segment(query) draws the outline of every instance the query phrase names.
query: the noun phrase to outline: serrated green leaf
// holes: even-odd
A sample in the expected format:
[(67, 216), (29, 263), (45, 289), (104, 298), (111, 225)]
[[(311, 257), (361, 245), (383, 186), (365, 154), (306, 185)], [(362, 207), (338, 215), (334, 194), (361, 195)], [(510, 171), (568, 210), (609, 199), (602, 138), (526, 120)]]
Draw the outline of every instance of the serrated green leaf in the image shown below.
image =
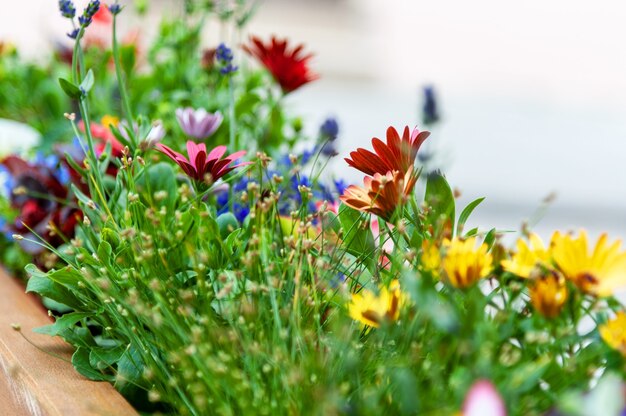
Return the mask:
[(72, 356), (72, 363), (77, 372), (90, 379), (96, 381), (110, 381), (110, 382), (114, 380), (114, 376), (105, 374), (94, 368), (92, 366), (89, 359), (90, 356), (89, 349), (81, 347), (78, 347)]
[(51, 280), (64, 286), (76, 286), (82, 278), (81, 274), (75, 269), (69, 266), (65, 267), (65, 268), (55, 271), (48, 272), (47, 276)]
[(44, 334), (51, 336), (55, 336), (59, 335), (64, 331), (74, 326), (78, 322), (83, 319), (92, 315), (91, 313), (77, 312), (73, 312), (64, 315), (57, 319), (54, 324), (48, 325), (41, 327), (34, 328), (33, 331), (37, 333)]
[(97, 369), (102, 370), (109, 368), (120, 360), (123, 354), (127, 347), (119, 345), (112, 348), (96, 347), (91, 349), (89, 356), (89, 360), (92, 367)]
[(39, 294), (41, 296), (46, 297), (79, 311), (84, 309), (84, 304), (78, 300), (72, 292), (63, 286), (50, 280), (47, 276), (32, 275), (28, 281), (26, 291), (27, 293), (32, 292)]

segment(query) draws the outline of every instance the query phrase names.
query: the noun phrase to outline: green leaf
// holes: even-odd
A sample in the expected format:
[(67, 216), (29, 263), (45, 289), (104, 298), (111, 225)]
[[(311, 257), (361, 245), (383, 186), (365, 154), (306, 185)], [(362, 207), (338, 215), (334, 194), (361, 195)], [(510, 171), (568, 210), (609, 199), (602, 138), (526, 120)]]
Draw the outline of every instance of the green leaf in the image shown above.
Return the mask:
[[(132, 386), (141, 382), (143, 376), (144, 364), (139, 351), (130, 344), (124, 352), (118, 362), (118, 375), (115, 386), (117, 388), (123, 393), (124, 388), (132, 388)], [(119, 382), (122, 382), (122, 386), (119, 386)]]
[(375, 245), (373, 236), (369, 226), (363, 227), (364, 220), (360, 211), (351, 208), (344, 204), (341, 204), (338, 215), (341, 226), (344, 232), (343, 236), (346, 248), (349, 253), (362, 258), (371, 257), (375, 249)]
[(88, 348), (78, 347), (72, 356), (72, 363), (75, 369), (81, 374), (91, 380), (98, 381), (110, 381), (110, 382), (114, 380), (114, 376), (104, 374), (97, 369), (93, 368), (90, 362), (90, 353)]
[(88, 197), (80, 190), (73, 184), (71, 184), (71, 189), (74, 194), (78, 200), (82, 203), (86, 205), (87, 205), (94, 202)]
[(105, 241), (101, 241), (98, 247), (97, 254), (98, 252), (98, 259), (105, 264), (110, 264), (110, 260), (112, 259), (112, 248), (110, 244), (109, 243)]
[(82, 176), (84, 177), (86, 175), (86, 171), (83, 166), (80, 166), (73, 158), (68, 152), (64, 152), (65, 160), (72, 168)]
[(28, 281), (26, 291), (28, 293), (33, 292), (68, 306), (76, 310), (84, 310), (84, 304), (77, 299), (68, 289), (61, 285), (52, 281), (46, 276), (32, 275)]
[(82, 95), (82, 93), (79, 87), (63, 78), (59, 78), (59, 83), (64, 92), (71, 98), (76, 99), (80, 98)]
[(497, 229), (493, 228), (486, 234), (484, 241), (484, 245), (485, 244), (490, 248), (492, 247), (495, 241), (496, 234), (496, 230)]
[(123, 354), (126, 349), (125, 346), (120, 345), (112, 348), (96, 347), (92, 348), (89, 355), (89, 359), (91, 366), (100, 370), (103, 370), (110, 367), (119, 361)]
[(142, 176), (136, 182), (141, 194), (150, 192), (153, 196), (155, 192), (163, 192), (167, 195), (161, 204), (173, 209), (178, 194), (177, 189), (176, 176), (172, 166), (167, 163), (161, 162), (147, 168)]
[(55, 336), (59, 335), (64, 331), (71, 328), (78, 322), (83, 319), (92, 315), (91, 313), (73, 312), (64, 315), (56, 320), (54, 324), (48, 325), (42, 327), (34, 328), (33, 331), (37, 333), (44, 334), (51, 336)]
[(425, 201), (429, 208), (427, 219), (431, 226), (432, 224), (434, 236), (438, 237), (443, 232), (447, 230), (451, 233), (454, 228), (455, 216), (455, 203), (453, 193), (445, 177), (440, 172), (434, 172), (428, 175), (425, 194)]
[(130, 44), (128, 45), (124, 45), (120, 47), (120, 51), (121, 59), (122, 66), (127, 79), (130, 77), (135, 66), (136, 60), (136, 48), (134, 44)]
[(235, 230), (240, 227), (235, 215), (227, 211), (226, 213), (219, 215), (216, 220), (219, 228), (220, 235), (224, 240), (228, 236)]
[(80, 85), (80, 89), (85, 92), (89, 92), (92, 88), (94, 84), (94, 77), (93, 72), (90, 68), (85, 77)]
[(457, 226), (456, 235), (460, 235), (467, 220), (472, 213), (479, 204), (483, 202), (485, 198), (483, 197), (477, 199), (473, 201), (464, 208), (459, 217)]
[(82, 280), (81, 274), (75, 269), (69, 266), (65, 267), (65, 268), (55, 271), (48, 272), (47, 277), (51, 280), (64, 286), (77, 286), (78, 282)]

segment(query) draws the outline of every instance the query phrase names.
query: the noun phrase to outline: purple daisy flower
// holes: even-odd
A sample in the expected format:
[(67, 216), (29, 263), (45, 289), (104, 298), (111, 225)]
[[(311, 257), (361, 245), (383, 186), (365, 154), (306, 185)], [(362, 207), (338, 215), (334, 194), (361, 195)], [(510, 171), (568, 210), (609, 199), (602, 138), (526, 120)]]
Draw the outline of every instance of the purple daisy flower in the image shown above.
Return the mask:
[(190, 107), (185, 108), (180, 108), (176, 110), (176, 116), (181, 127), (186, 134), (196, 139), (206, 139), (214, 133), (222, 123), (223, 117), (220, 112), (211, 113), (207, 112), (203, 107), (195, 110)]

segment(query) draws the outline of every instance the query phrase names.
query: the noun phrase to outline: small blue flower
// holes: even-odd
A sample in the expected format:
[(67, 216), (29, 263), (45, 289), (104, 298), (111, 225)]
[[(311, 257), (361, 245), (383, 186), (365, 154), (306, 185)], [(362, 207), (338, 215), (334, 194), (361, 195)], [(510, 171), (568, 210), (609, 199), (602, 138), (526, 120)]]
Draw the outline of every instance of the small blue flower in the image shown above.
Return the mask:
[(343, 194), (348, 185), (346, 183), (343, 179), (337, 179), (339, 180), (334, 180), (334, 184), (338, 194), (341, 195)]
[(339, 131), (339, 127), (338, 123), (335, 118), (329, 117), (324, 122), (320, 127), (320, 135), (323, 140), (333, 141), (337, 139)]
[(13, 177), (9, 171), (5, 166), (0, 164), (0, 195), (4, 196), (5, 198), (9, 198), (12, 194), (12, 192), (15, 186), (15, 181)]
[(61, 13), (62, 16), (67, 18), (72, 19), (75, 17), (76, 9), (72, 1), (70, 0), (59, 0), (59, 9)]
[(93, 16), (97, 13), (100, 8), (100, 0), (91, 0), (85, 9), (84, 8), (83, 13), (78, 19), (81, 26), (85, 27), (89, 26), (92, 21)]
[(112, 15), (116, 15), (120, 13), (122, 8), (118, 3), (116, 3), (107, 7)]
[(79, 16), (78, 20), (80, 25), (85, 27), (89, 26), (92, 21), (93, 20), (89, 17), (85, 17), (84, 15), (80, 16)]
[(75, 29), (71, 32), (67, 33), (67, 36), (72, 39), (76, 39), (78, 35), (79, 31), (79, 29)]
[(221, 65), (220, 71), (222, 75), (226, 75), (231, 74), (237, 71), (238, 67), (232, 64), (234, 57), (232, 50), (223, 43), (221, 43), (218, 47), (216, 51), (216, 58), (217, 62)]
[(439, 115), (437, 101), (434, 89), (434, 87), (430, 86), (426, 86), (423, 88), (424, 102), (422, 112), (422, 119), (424, 124), (428, 125), (433, 124), (439, 121), (440, 116)]

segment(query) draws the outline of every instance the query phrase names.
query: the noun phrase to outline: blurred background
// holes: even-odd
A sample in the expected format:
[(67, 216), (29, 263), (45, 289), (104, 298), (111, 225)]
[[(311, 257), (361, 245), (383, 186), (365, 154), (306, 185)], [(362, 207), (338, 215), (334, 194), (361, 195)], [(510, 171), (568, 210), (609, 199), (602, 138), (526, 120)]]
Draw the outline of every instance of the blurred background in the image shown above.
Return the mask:
[[(526, 219), (545, 237), (554, 229), (568, 230), (583, 227), (594, 235), (607, 230), (612, 236), (626, 238), (626, 53), (623, 42), (626, 37), (626, 4), (610, 1), (590, 8), (588, 2), (569, 0), (506, 2), (495, 0), (430, 0), (266, 0), (259, 3), (258, 11), (246, 31), (266, 38), (273, 34), (306, 44), (306, 49), (316, 54), (311, 66), (322, 78), (287, 97), (295, 114), (301, 114), (312, 135), (327, 116), (335, 116), (340, 123), (339, 154), (331, 167), (349, 182), (361, 182), (362, 176), (346, 165), (342, 158), (356, 147), (369, 147), (372, 136), (384, 138), (387, 126), (421, 126), (425, 86), (434, 86), (440, 119), (433, 127), (427, 150), (435, 155), (430, 166), (442, 167), (452, 185), (461, 191), (460, 205), (482, 196), (486, 197), (468, 225), (517, 231)], [(34, 0), (4, 3), (0, 15), (0, 39), (15, 43), (24, 54), (35, 59), (51, 53), (56, 42), (63, 42), (67, 23), (59, 16), (57, 0)], [(182, 11), (182, 0), (152, 0), (146, 17), (140, 19), (126, 14), (121, 18), (127, 29), (139, 28), (144, 42), (155, 33), (160, 17)], [(214, 22), (206, 32), (207, 46), (214, 46), (225, 34), (234, 44), (243, 40)], [(12, 138), (0, 135), (0, 145), (6, 146)], [(543, 206), (547, 197), (552, 201), (547, 207)]]

